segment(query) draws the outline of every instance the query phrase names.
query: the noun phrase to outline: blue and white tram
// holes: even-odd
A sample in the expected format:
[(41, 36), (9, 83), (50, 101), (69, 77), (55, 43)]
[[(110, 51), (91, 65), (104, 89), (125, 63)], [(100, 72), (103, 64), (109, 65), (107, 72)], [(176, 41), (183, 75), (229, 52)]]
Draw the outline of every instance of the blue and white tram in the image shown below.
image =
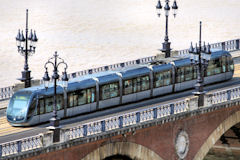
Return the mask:
[[(57, 87), (57, 113), (60, 118), (70, 117), (76, 115), (95, 111), (109, 107), (138, 101), (144, 99), (181, 91), (192, 88), (196, 82), (197, 76), (196, 67), (193, 66), (189, 58), (181, 58), (183, 59), (174, 60), (169, 63), (157, 65), (155, 64), (140, 65), (129, 68), (124, 68), (118, 71), (110, 71), (88, 75), (76, 78), (69, 81), (66, 95), (61, 87)], [(49, 121), (51, 117), (53, 106), (53, 94), (54, 92), (53, 85), (46, 90), (43, 85), (28, 88), (17, 91), (11, 98), (7, 110), (7, 119), (10, 124), (14, 126), (27, 126)], [(211, 56), (207, 70), (204, 74), (205, 78), (205, 84), (209, 84), (228, 80), (233, 77), (234, 67), (231, 55), (226, 51), (214, 51)]]

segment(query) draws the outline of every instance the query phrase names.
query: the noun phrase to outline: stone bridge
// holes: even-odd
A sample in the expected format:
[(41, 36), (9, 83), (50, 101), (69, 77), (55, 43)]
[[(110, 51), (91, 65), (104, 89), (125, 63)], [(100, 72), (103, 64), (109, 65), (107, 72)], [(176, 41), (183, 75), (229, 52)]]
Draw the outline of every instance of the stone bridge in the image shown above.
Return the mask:
[[(205, 95), (205, 105), (201, 108), (197, 108), (197, 97), (192, 97), (173, 103), (162, 104), (151, 108), (109, 118), (79, 126), (80, 127), (61, 129), (61, 139), (59, 143), (52, 143), (52, 132), (48, 132), (40, 135), (33, 141), (34, 137), (27, 140), (21, 140), (7, 144), (0, 144), (1, 154), (3, 159), (13, 159), (44, 160), (49, 159), (64, 160), (68, 159), (97, 160), (116, 160), (120, 159), (127, 160), (169, 160), (182, 159), (193, 160), (202, 160), (220, 138), (222, 143), (225, 142), (223, 135), (231, 128), (240, 122), (240, 86), (235, 87)], [(15, 153), (9, 153), (13, 150), (6, 152), (6, 151), (11, 146), (15, 146)], [(26, 141), (32, 141), (31, 145)], [(238, 138), (236, 133), (235, 138)]]

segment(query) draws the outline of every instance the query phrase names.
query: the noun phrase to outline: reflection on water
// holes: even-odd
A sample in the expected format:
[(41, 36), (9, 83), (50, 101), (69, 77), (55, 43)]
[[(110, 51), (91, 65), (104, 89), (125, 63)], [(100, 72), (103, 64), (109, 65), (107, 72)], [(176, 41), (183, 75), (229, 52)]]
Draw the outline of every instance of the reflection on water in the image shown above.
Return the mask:
[[(0, 87), (12, 85), (18, 81), (15, 79), (21, 77), (21, 71), (23, 70), (24, 60), (17, 51), (15, 43), (15, 39), (18, 29), (25, 29), (25, 9), (29, 8), (29, 28), (36, 29), (39, 40), (37, 44), (36, 54), (29, 58), (29, 65), (33, 78), (41, 78), (44, 73), (43, 67), (48, 58), (57, 50), (61, 57), (69, 64), (69, 68), (68, 72), (73, 72), (89, 68), (111, 64), (148, 56), (154, 55), (159, 52), (157, 49), (161, 48), (165, 32), (165, 17), (158, 18), (156, 14), (155, 7), (157, 1), (141, 0), (80, 0), (50, 0), (23, 0), (19, 1), (13, 0), (0, 0), (1, 3), (0, 8), (0, 21), (1, 25), (0, 30), (0, 74)], [(187, 0), (177, 0), (179, 7), (178, 16), (174, 19), (172, 14), (169, 19), (169, 37), (172, 49), (184, 49), (189, 47), (191, 41), (198, 42), (199, 21), (203, 21), (203, 32), (202, 39), (210, 43), (238, 38), (240, 37), (239, 28), (240, 4), (240, 0), (230, 0), (226, 1), (222, 0), (201, 0), (197, 1)]]

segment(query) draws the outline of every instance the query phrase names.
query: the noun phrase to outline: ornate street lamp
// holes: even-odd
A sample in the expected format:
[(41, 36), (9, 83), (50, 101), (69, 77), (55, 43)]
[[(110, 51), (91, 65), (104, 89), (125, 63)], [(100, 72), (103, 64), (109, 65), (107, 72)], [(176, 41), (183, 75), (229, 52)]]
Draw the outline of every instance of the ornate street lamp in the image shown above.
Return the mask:
[(195, 85), (195, 90), (197, 90), (192, 93), (197, 96), (198, 96), (198, 107), (200, 107), (204, 105), (204, 97), (205, 91), (203, 90), (204, 84), (204, 73), (207, 68), (209, 60), (210, 60), (211, 56), (210, 45), (208, 44), (207, 48), (205, 44), (205, 42), (203, 48), (201, 45), (201, 20), (200, 23), (200, 27), (199, 44), (199, 48), (196, 43), (196, 47), (194, 49), (192, 43), (191, 44), (189, 51), (190, 55), (191, 63), (197, 66), (197, 81)]
[(34, 55), (36, 47), (36, 43), (38, 40), (37, 35), (36, 37), (36, 32), (33, 33), (32, 28), (30, 33), (28, 36), (28, 8), (26, 11), (26, 25), (25, 38), (22, 30), (21, 33), (19, 28), (18, 33), (16, 39), (16, 43), (18, 50), (18, 51), (21, 55), (25, 57), (24, 71), (22, 71), (22, 78), (19, 78), (20, 81), (25, 82), (25, 88), (30, 87), (31, 85), (31, 81), (32, 77), (30, 75), (31, 71), (29, 70), (28, 63), (28, 56)]
[[(54, 81), (54, 99), (53, 114), (51, 119), (50, 120), (50, 125), (49, 129), (54, 131), (53, 140), (53, 142), (59, 142), (60, 138), (60, 130), (59, 121), (60, 121), (58, 117), (57, 116), (57, 101), (56, 97), (57, 93), (56, 94), (57, 86), (57, 81), (59, 78), (58, 72), (58, 68), (60, 64), (64, 64), (65, 66), (62, 78), (62, 83), (61, 87), (66, 88), (67, 88), (68, 84), (68, 79), (66, 70), (68, 66), (67, 65), (62, 58), (60, 58), (57, 54), (57, 52), (55, 52), (54, 56), (47, 61), (44, 66), (46, 71), (45, 72), (43, 79), (46, 90), (49, 86), (50, 78), (48, 74), (48, 70), (47, 66), (48, 64), (52, 64), (54, 69), (53, 72), (52, 78)], [(57, 62), (58, 58), (60, 61), (61, 62)], [(54, 59), (53, 63), (51, 60), (53, 60)]]
[[(170, 9), (169, 4), (169, 0), (164, 1), (166, 2), (164, 9), (166, 18), (166, 25), (164, 43), (161, 44), (163, 45), (161, 51), (164, 52), (165, 52), (165, 58), (170, 57), (170, 54), (171, 50), (170, 45), (171, 43), (167, 41), (169, 40), (168, 35), (168, 18)], [(177, 0), (174, 0), (172, 8), (174, 12), (173, 14), (175, 19), (176, 16), (178, 7), (176, 1)], [(160, 0), (159, 0), (156, 7), (158, 16), (160, 17), (161, 13), (162, 6)]]

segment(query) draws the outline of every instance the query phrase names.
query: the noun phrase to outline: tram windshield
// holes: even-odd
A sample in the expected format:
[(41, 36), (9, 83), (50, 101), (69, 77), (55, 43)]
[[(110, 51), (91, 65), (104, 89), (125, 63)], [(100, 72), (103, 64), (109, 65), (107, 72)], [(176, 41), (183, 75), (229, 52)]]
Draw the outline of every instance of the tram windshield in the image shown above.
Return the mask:
[(10, 103), (7, 109), (7, 113), (8, 119), (15, 120), (23, 120), (25, 116), (27, 109), (28, 104), (30, 96), (30, 94), (19, 93), (14, 95), (13, 96), (10, 101)]

